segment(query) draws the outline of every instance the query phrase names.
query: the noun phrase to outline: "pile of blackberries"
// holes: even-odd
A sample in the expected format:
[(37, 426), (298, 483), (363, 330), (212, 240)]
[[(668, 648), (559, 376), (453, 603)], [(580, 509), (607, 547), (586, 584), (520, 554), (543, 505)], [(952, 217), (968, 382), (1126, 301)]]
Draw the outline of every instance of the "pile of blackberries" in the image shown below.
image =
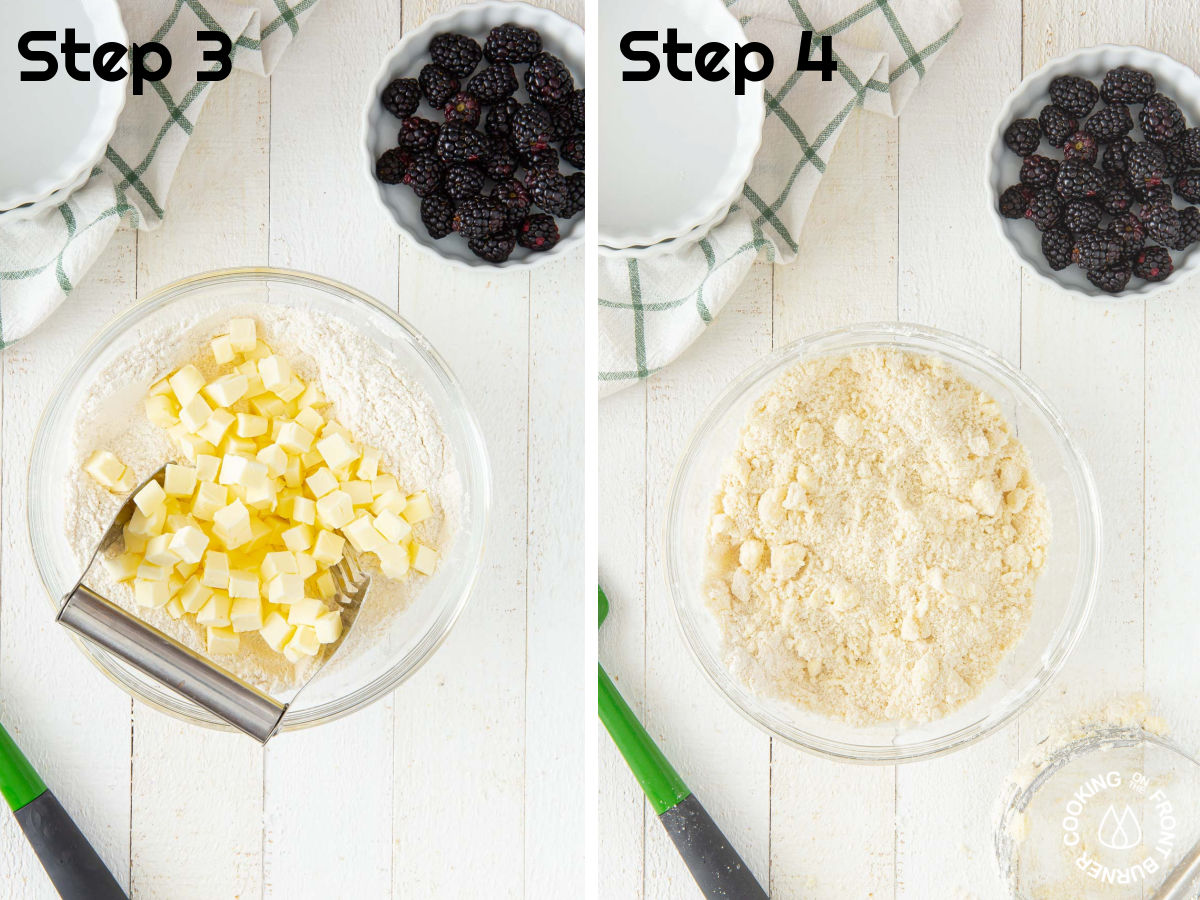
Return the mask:
[[(548, 251), (560, 240), (556, 218), (570, 219), (584, 209), (584, 91), (576, 88), (571, 73), (560, 59), (543, 50), (538, 31), (509, 23), (492, 28), (481, 48), (476, 40), (464, 34), (442, 33), (430, 40), (429, 61), (414, 78), (396, 78), (385, 88), (380, 102), (400, 123), (396, 145), (377, 159), (376, 176), (384, 184), (407, 184), (421, 199), (421, 218), (427, 232), (437, 240), (457, 231), (478, 257), (497, 264), (507, 259), (518, 244), (533, 251)], [(424, 101), (442, 119), (416, 115)], [(568, 174), (561, 170), (561, 161), (578, 171)], [(517, 99), (523, 85), (527, 103)]]

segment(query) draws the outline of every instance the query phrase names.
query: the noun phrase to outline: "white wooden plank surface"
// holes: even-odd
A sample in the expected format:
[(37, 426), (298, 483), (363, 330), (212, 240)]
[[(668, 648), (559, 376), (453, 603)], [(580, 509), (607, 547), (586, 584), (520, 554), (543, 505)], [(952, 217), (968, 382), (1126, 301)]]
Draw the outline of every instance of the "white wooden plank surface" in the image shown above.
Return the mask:
[[(328, 0), (320, 5), (270, 81), (236, 72), (209, 100), (172, 189), (165, 224), (154, 234), (121, 233), (63, 310), (35, 336), (0, 355), (0, 716), (136, 898), (573, 896), (582, 891), (582, 675), (577, 659), (581, 627), (582, 423), (582, 386), (582, 254), (577, 252), (536, 272), (499, 275), (457, 273), (414, 251), (381, 218), (359, 169), (359, 126), (364, 87), (391, 45), (445, 3)], [(332, 725), (276, 738), (265, 752), (234, 736), (192, 729), (132, 702), (87, 664), (55, 626), (32, 566), (25, 529), (24, 480), (32, 432), (66, 354), (75, 353), (108, 317), (168, 280), (210, 268), (264, 263), (307, 270), (340, 279), (395, 305), (437, 346), (461, 380), (482, 420), (496, 481), (488, 559), (479, 588), (450, 638), (423, 670), (389, 698)], [(52, 889), (14, 824), (0, 815), (0, 898), (54, 898)], [(582, 3), (558, 0), (554, 7), (582, 20)]]
[[(689, 782), (752, 864), (779, 898), (1003, 898), (992, 860), (992, 802), (1004, 778), (1050, 719), (1121, 693), (1144, 689), (1167, 715), (1174, 732), (1194, 745), (1200, 734), (1193, 698), (1200, 684), (1194, 660), (1195, 584), (1191, 574), (1200, 505), (1194, 470), (1200, 427), (1192, 414), (1200, 345), (1194, 287), (1179, 287), (1150, 303), (1085, 304), (1026, 278), (996, 237), (983, 205), (982, 159), (995, 111), (1022, 76), (1070, 49), (1102, 42), (1145, 43), (1196, 67), (1200, 60), (1193, 5), (1185, 0), (963, 0), (965, 22), (897, 123), (860, 115), (848, 125), (822, 183), (796, 264), (773, 270), (773, 307), (758, 304), (763, 279), (752, 279), (694, 349), (656, 379), (600, 404), (600, 575), (621, 586), (614, 617), (601, 640), (600, 659), (621, 675), (619, 685)], [(825, 763), (773, 741), (768, 758), (752, 750), (761, 735), (739, 719), (722, 720), (726, 704), (698, 678), (677, 629), (661, 627), (666, 601), (655, 561), (664, 495), (660, 472), (674, 464), (675, 435), (688, 431), (719, 385), (771, 346), (846, 323), (899, 317), (965, 334), (1023, 366), (1061, 409), (1093, 465), (1105, 519), (1105, 562), (1096, 616), (1064, 673), (1022, 720), (979, 744), (944, 759), (901, 767), (863, 768)], [(600, 898), (698, 896), (606, 735), (600, 735)], [(769, 781), (769, 829), (763, 831), (761, 799), (754, 787)], [(711, 718), (728, 726), (715, 739), (695, 726)], [(645, 573), (639, 557), (642, 535), (650, 548)], [(707, 761), (713, 747), (734, 747)]]

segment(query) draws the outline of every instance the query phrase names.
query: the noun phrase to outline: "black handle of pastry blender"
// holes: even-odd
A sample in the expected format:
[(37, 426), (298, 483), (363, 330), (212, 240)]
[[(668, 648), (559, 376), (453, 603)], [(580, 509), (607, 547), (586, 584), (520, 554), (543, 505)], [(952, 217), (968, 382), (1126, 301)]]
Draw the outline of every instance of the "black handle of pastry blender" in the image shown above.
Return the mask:
[(57, 620), (69, 629), (106, 649), (130, 665), (196, 703), (235, 728), (263, 743), (274, 735), (288, 707), (230, 674), (223, 669), (80, 584), (67, 596)]

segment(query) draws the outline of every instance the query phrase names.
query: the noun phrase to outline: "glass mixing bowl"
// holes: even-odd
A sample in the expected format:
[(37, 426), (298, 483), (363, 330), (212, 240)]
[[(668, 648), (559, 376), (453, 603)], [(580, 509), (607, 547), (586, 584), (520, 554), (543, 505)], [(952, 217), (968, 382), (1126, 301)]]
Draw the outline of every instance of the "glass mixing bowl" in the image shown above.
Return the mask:
[[(33, 443), (28, 485), (28, 521), (35, 563), (53, 611), (81, 576), (63, 529), (65, 497), (60, 489), (72, 459), (73, 419), (88, 388), (100, 372), (137, 345), (140, 336), (178, 327), (181, 331), (198, 323), (216, 326), (247, 306), (260, 304), (318, 311), (341, 320), (373, 338), (416, 385), (425, 391), (452, 448), (462, 488), (459, 529), (435, 573), (406, 608), (388, 616), (382, 628), (366, 633), (352, 628), (340, 649), (296, 697), (281, 723), (284, 731), (326, 723), (359, 709), (384, 696), (413, 674), (444, 640), (465, 605), (481, 568), (491, 495), (490, 472), (482, 433), (459, 385), (440, 356), (408, 322), (369, 297), (342, 284), (313, 275), (268, 268), (247, 268), (204, 273), (163, 287), (124, 312), (99, 333), (68, 372), (45, 411)], [(229, 728), (212, 715), (99, 648), (77, 638), (76, 644), (106, 675), (134, 697), (186, 721), (216, 728)]]
[[(667, 572), (672, 603), (683, 634), (702, 671), (736, 709), (761, 728), (791, 744), (832, 759), (868, 763), (894, 763), (934, 757), (968, 745), (1004, 725), (1028, 705), (1060, 669), (1083, 630), (1092, 608), (1100, 563), (1100, 520), (1096, 489), (1086, 462), (1046, 397), (1022, 373), (984, 347), (946, 333), (910, 325), (868, 324), (816, 335), (777, 350), (742, 374), (712, 404), (691, 438), (673, 477), (666, 522)], [(1053, 535), (1036, 589), (1032, 617), (1020, 642), (1005, 655), (992, 682), (974, 699), (943, 718), (925, 723), (894, 722), (862, 727), (803, 709), (795, 704), (755, 694), (724, 666), (718, 622), (706, 607), (700, 590), (710, 505), (726, 461), (734, 450), (749, 408), (785, 370), (802, 361), (874, 347), (887, 347), (938, 357), (998, 402), (1030, 454), (1033, 468), (1047, 494)]]

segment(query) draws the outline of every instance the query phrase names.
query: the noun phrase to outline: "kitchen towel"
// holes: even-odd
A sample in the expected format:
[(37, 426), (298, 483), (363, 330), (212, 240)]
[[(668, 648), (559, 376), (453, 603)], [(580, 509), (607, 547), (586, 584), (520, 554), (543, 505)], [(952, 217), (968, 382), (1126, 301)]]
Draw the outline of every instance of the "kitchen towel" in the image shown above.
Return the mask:
[(216, 69), (219, 64), (202, 61), (202, 53), (213, 45), (196, 41), (197, 30), (222, 30), (234, 40), (233, 67), (264, 75), (269, 74), (318, 0), (121, 0), (121, 12), (131, 42), (156, 41), (165, 45), (173, 57), (171, 71), (161, 82), (146, 83), (140, 96), (129, 95), (106, 153), (87, 181), (64, 201), (22, 221), (8, 221), (0, 214), (0, 349), (26, 336), (56, 309), (93, 264), (122, 223), (151, 230), (161, 223), (171, 182), (208, 94), (219, 81), (196, 81), (196, 72)]
[[(735, 0), (728, 8), (743, 24), (748, 39), (769, 45), (778, 64), (763, 86), (766, 114), (761, 146), (748, 181), (727, 217), (701, 240), (643, 260), (602, 256), (598, 269), (600, 390), (607, 395), (649, 376), (679, 356), (711, 322), (743, 280), (761, 250), (773, 261), (787, 263), (797, 256), (797, 238), (821, 176), (846, 119), (856, 107), (896, 116), (942, 47), (951, 39), (962, 13), (956, 0), (801, 0)], [(781, 62), (798, 58), (802, 31), (813, 31), (811, 59), (820, 59), (822, 36), (830, 36), (838, 67), (830, 81), (822, 81), (820, 71), (797, 72)]]

